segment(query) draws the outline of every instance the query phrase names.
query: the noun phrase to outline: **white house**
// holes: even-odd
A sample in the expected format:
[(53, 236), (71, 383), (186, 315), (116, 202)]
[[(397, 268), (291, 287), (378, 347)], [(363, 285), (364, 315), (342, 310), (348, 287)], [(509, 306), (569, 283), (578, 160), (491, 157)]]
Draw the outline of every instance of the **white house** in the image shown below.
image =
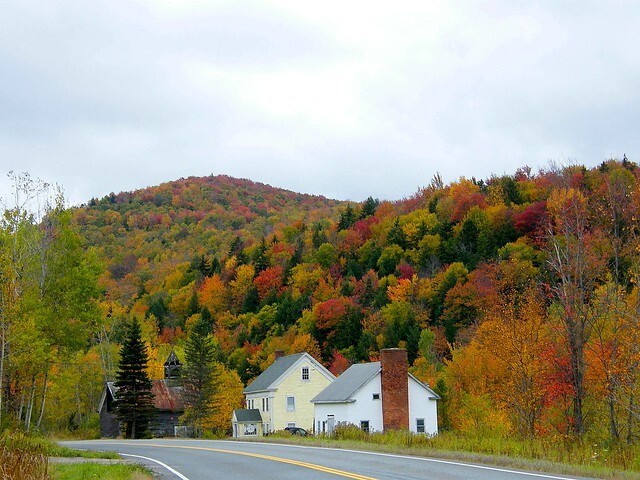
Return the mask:
[[(325, 367), (306, 352), (283, 357), (282, 352), (276, 352), (276, 360), (244, 389), (246, 410), (234, 410), (232, 421), (233, 437), (251, 436), (265, 434), (288, 427), (301, 427), (310, 431), (313, 429), (314, 408), (310, 400), (336, 379)], [(252, 426), (257, 423), (261, 424), (255, 428)]]
[(386, 349), (381, 351), (380, 362), (353, 365), (332, 383), (310, 401), (314, 404), (315, 429), (316, 433), (332, 433), (337, 423), (342, 422), (356, 425), (368, 432), (403, 429), (416, 433), (434, 435), (438, 433), (437, 414), (437, 402), (440, 398), (431, 388), (408, 372), (406, 349)]

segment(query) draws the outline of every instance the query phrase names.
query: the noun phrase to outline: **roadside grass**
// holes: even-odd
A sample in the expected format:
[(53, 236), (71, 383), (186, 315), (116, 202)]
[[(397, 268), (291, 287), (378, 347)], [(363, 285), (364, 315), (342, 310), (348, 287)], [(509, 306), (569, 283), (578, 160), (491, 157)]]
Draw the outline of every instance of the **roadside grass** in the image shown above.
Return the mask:
[(74, 457), (78, 457), (90, 459), (119, 459), (120, 457), (116, 452), (105, 452), (82, 450), (72, 449), (57, 443), (51, 440), (42, 438), (36, 438), (34, 441), (42, 444), (45, 449), (46, 453), (49, 457), (61, 457), (65, 458)]
[[(79, 479), (100, 480), (104, 479), (127, 480), (151, 480), (152, 476), (148, 470), (142, 466), (131, 464), (101, 464), (91, 463), (93, 459), (120, 459), (115, 452), (93, 452), (70, 449), (45, 438), (28, 436), (18, 432), (5, 432), (0, 435), (0, 480), (74, 480)], [(48, 461), (50, 457), (78, 457), (87, 461), (81, 463), (53, 464)]]
[(50, 478), (47, 473), (48, 459), (46, 452), (41, 446), (31, 441), (31, 439), (21, 434), (7, 434), (3, 433), (0, 437), (0, 478), (10, 480), (14, 479), (27, 480), (47, 480)]
[(66, 464), (54, 464), (50, 465), (50, 475), (53, 480), (150, 480), (153, 478), (149, 471), (142, 466), (130, 464), (116, 464), (106, 465), (87, 462), (86, 463)]
[(384, 453), (425, 457), (533, 471), (541, 471), (550, 473), (610, 479), (630, 480), (640, 478), (640, 447), (627, 445), (613, 446), (584, 442), (578, 442), (569, 438), (548, 438), (520, 439), (512, 437), (497, 437), (489, 435), (462, 435), (445, 431), (433, 437), (412, 434), (408, 432), (366, 433), (354, 426), (339, 426), (334, 436), (300, 437), (281, 432), (260, 439), (260, 441), (310, 445), (335, 448), (372, 451)]

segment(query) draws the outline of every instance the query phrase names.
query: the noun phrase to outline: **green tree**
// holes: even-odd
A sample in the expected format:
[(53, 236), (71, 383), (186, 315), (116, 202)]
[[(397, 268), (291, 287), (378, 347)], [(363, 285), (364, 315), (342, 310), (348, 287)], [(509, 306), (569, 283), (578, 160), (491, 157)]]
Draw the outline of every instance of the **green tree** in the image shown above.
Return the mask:
[(185, 396), (185, 414), (180, 418), (193, 428), (194, 436), (202, 437), (203, 422), (215, 412), (214, 399), (217, 389), (217, 382), (215, 365), (216, 349), (210, 331), (210, 325), (201, 319), (191, 330), (185, 346), (185, 356), (186, 364), (183, 369), (182, 374)]
[(403, 249), (407, 247), (407, 240), (406, 235), (400, 224), (399, 216), (397, 217), (394, 222), (388, 233), (387, 237), (387, 241), (389, 245), (398, 245)]
[(259, 244), (254, 251), (252, 257), (254, 267), (256, 273), (260, 273), (266, 269), (271, 265), (267, 256), (267, 248), (266, 241), (264, 237), (262, 237)]
[(327, 268), (333, 264), (337, 261), (338, 257), (335, 247), (329, 243), (324, 243), (320, 245), (316, 251), (315, 256), (316, 261), (324, 268)]
[(135, 317), (127, 332), (121, 351), (121, 357), (116, 374), (116, 383), (117, 391), (115, 396), (116, 404), (116, 416), (120, 420), (125, 438), (143, 438), (149, 436), (149, 424), (155, 413), (153, 402), (152, 383), (147, 372), (148, 354), (147, 347), (141, 337), (141, 326)]
[(356, 222), (358, 218), (357, 214), (354, 210), (350, 203), (348, 204), (344, 212), (340, 212), (340, 218), (338, 224), (338, 230), (345, 230), (353, 226)]
[(359, 218), (362, 219), (375, 215), (377, 209), (380, 203), (378, 199), (373, 199), (370, 195), (363, 204), (360, 214)]
[(2, 428), (4, 415), (8, 410), (10, 398), (8, 385), (15, 382), (12, 376), (16, 369), (12, 369), (15, 335), (15, 330), (20, 328), (22, 304), (27, 281), (23, 272), (31, 271), (34, 256), (33, 247), (36, 231), (37, 217), (28, 208), (39, 201), (49, 186), (39, 180), (35, 181), (26, 173), (20, 174), (8, 173), (13, 186), (11, 205), (3, 209), (3, 214), (0, 220), (0, 428)]

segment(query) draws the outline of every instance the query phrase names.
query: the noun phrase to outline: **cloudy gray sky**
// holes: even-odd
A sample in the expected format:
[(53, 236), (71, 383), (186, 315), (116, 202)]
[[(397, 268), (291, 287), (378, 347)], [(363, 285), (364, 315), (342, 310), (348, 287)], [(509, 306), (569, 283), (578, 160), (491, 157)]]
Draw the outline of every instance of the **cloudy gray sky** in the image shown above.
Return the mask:
[(6, 197), (9, 190), (6, 174), (10, 169), (62, 185), (71, 204), (193, 175), (227, 174), (297, 191), (359, 201), (369, 196), (393, 200), (412, 195), (439, 171), (447, 183), (461, 176), (487, 178), (493, 174), (513, 174), (518, 167), (544, 168), (552, 161), (593, 166), (610, 157), (640, 161), (640, 3), (633, 1), (553, 1), (543, 2), (495, 1), (335, 1), (91, 0), (0, 0), (0, 196)]

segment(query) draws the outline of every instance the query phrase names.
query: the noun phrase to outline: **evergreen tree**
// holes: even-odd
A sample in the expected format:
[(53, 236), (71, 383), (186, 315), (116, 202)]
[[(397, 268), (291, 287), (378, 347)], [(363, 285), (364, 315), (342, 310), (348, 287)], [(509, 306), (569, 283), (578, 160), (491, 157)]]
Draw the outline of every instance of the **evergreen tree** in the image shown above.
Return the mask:
[(199, 303), (197, 293), (198, 292), (194, 289), (187, 308), (187, 316), (190, 316), (200, 312), (201, 309)]
[(345, 230), (351, 227), (355, 224), (358, 219), (358, 216), (351, 205), (352, 204), (348, 204), (344, 212), (340, 213), (340, 218), (338, 224), (338, 230)]
[(213, 401), (217, 388), (215, 369), (216, 348), (213, 342), (209, 323), (201, 319), (192, 329), (186, 342), (185, 349), (186, 364), (183, 368), (182, 375), (185, 397), (184, 395), (186, 409), (181, 419), (193, 428), (194, 435), (201, 438), (205, 419), (215, 412)]
[(395, 244), (399, 246), (404, 249), (407, 247), (407, 242), (406, 235), (400, 224), (399, 217), (397, 217), (388, 233), (387, 240), (389, 244)]
[(153, 402), (152, 384), (147, 372), (148, 355), (147, 348), (141, 337), (141, 329), (138, 321), (135, 317), (126, 334), (121, 351), (121, 357), (116, 374), (116, 383), (117, 391), (115, 395), (116, 407), (116, 416), (121, 422), (125, 438), (143, 438), (149, 436), (149, 422), (155, 414)]
[(363, 204), (360, 214), (359, 218), (362, 219), (375, 215), (377, 209), (379, 205), (379, 199), (373, 199), (370, 195)]
[(262, 272), (270, 266), (269, 261), (266, 254), (267, 250), (267, 246), (266, 241), (264, 237), (262, 237), (260, 243), (254, 252), (254, 253), (252, 258), (256, 274)]
[(234, 256), (237, 258), (239, 264), (246, 264), (247, 260), (246, 256), (244, 252), (244, 244), (242, 240), (239, 236), (236, 236), (231, 245), (229, 249), (229, 257)]

